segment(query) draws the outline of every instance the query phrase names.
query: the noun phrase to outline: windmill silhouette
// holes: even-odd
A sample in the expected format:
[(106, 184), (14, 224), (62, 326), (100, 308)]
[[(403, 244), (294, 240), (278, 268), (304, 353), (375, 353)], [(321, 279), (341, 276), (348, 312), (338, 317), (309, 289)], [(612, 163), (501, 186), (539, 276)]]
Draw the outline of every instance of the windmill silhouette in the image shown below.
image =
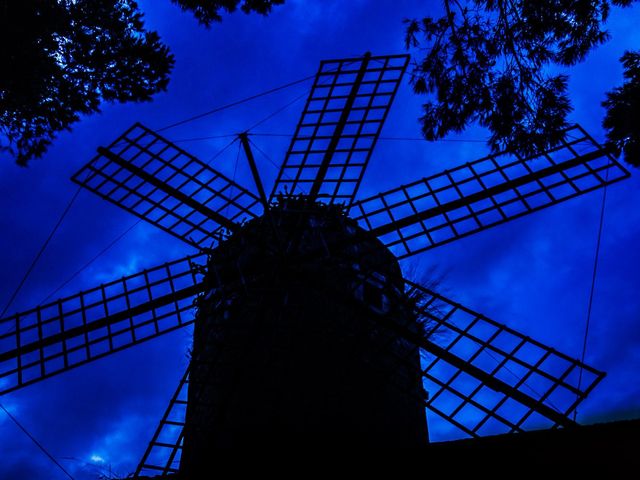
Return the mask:
[(567, 130), (565, 140), (555, 148), (528, 158), (508, 153), (495, 154), (362, 200), (355, 200), (358, 189), (409, 60), (407, 55), (366, 56), (322, 62), (271, 194), (265, 193), (246, 133), (239, 134), (254, 179), (257, 194), (231, 180), (146, 127), (136, 123), (73, 176), (73, 181), (198, 249), (198, 253), (0, 320), (0, 385), (0, 393), (10, 392), (185, 326), (195, 325), (190, 363), (136, 471), (136, 476), (151, 474), (190, 474), (209, 461), (212, 448), (263, 444), (326, 443), (416, 447), (429, 441), (424, 409), (443, 418), (468, 436), (575, 425), (570, 416), (605, 374), (426, 288), (404, 279), (397, 261), (627, 178), (630, 174), (578, 125)]

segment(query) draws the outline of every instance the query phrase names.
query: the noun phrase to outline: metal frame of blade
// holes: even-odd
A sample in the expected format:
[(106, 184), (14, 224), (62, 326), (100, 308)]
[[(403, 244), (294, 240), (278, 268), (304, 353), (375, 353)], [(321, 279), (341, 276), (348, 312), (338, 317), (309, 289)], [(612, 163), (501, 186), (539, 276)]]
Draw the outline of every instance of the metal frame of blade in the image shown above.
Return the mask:
[(630, 173), (578, 125), (568, 130), (568, 139), (552, 150), (531, 158), (523, 158), (506, 153), (492, 155), (362, 200), (354, 203), (351, 212), (360, 225), (372, 231), (401, 259), (447, 243), (628, 178)]
[(322, 61), (310, 94), (272, 191), (270, 201), (279, 193), (306, 194), (329, 203), (340, 202), (351, 205), (356, 194), (387, 115), (409, 61), (409, 55), (369, 56), (364, 57)]
[(416, 347), (423, 349), (423, 373), (429, 396), (426, 404), (429, 409), (441, 416), (467, 434), (474, 437), (486, 433), (505, 433), (547, 426), (554, 427), (575, 425), (569, 416), (604, 377), (603, 373), (542, 343), (414, 283), (408, 282), (409, 294), (417, 292), (416, 310), (425, 329), (422, 339), (416, 338)]
[(126, 348), (193, 323), (193, 318), (184, 318), (185, 312), (193, 308), (193, 297), (205, 288), (195, 277), (200, 272), (195, 262), (207, 260), (205, 255), (199, 254), (174, 261), (79, 293), (0, 320), (0, 363), (0, 393), (6, 393), (55, 375)]
[(73, 175), (72, 180), (110, 202), (197, 248), (209, 246), (217, 237), (219, 226), (232, 230), (238, 228), (238, 224), (248, 219), (256, 218), (260, 202), (257, 196), (148, 128), (136, 123), (106, 148), (100, 148), (98, 156)]
[(178, 466), (183, 445), (187, 403), (187, 397), (189, 381), (189, 368), (187, 368), (178, 385), (171, 399), (137, 468), (133, 478), (137, 478), (141, 475), (166, 475), (179, 472)]

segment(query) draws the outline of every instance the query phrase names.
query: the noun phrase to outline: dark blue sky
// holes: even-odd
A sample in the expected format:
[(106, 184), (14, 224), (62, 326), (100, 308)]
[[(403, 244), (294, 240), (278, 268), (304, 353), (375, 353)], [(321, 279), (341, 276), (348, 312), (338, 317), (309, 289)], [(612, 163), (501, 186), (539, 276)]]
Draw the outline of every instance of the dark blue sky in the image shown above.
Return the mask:
[[(167, 1), (140, 1), (149, 27), (157, 30), (176, 56), (176, 66), (167, 93), (156, 96), (154, 103), (105, 106), (102, 114), (82, 119), (70, 133), (62, 134), (44, 158), (25, 170), (7, 162), (0, 165), (1, 231), (0, 301), (3, 306), (76, 188), (68, 178), (93, 156), (97, 147), (110, 142), (136, 120), (154, 128), (314, 73), (321, 59), (359, 55), (370, 49), (376, 55), (403, 51), (403, 19), (438, 11), (440, 2), (389, 0), (314, 1), (290, 0), (267, 18), (234, 14), (207, 31)], [(422, 254), (406, 262), (425, 270), (432, 266), (446, 275), (442, 292), (468, 306), (577, 358), (581, 352), (602, 191), (600, 191)], [(188, 332), (180, 331), (5, 396), (1, 400), (78, 479), (90, 479), (109, 466), (122, 475), (133, 471), (187, 363)], [(640, 366), (639, 290), (640, 181), (636, 171), (631, 179), (609, 188), (587, 361), (609, 375), (580, 409), (578, 419), (584, 423), (640, 416), (640, 383), (636, 377)], [(38, 303), (137, 219), (87, 192), (83, 192), (10, 311), (24, 310)], [(575, 110), (570, 119), (583, 125), (596, 139), (602, 139), (600, 102), (605, 91), (622, 81), (618, 59), (625, 49), (640, 45), (639, 7), (614, 12), (609, 25), (614, 38), (573, 70), (570, 85)], [(482, 156), (487, 151), (483, 143), (451, 141), (436, 143), (380, 140), (358, 197), (367, 196)], [(70, 294), (193, 252), (191, 248), (147, 224), (141, 224), (58, 294)], [(240, 132), (305, 91), (308, 83), (164, 133), (172, 140)], [(0, 479), (55, 479), (64, 477), (0, 411)], [(421, 100), (403, 83), (382, 133), (386, 136), (419, 137), (417, 122)], [(303, 105), (302, 100), (255, 130), (262, 133), (292, 133)], [(196, 142), (181, 142), (181, 146), (207, 161), (231, 139), (223, 138)], [(279, 164), (287, 146), (287, 137), (254, 137), (254, 142)], [(215, 161), (214, 167), (232, 176), (238, 150), (235, 146)], [(259, 166), (266, 184), (270, 186), (278, 170), (258, 155)], [(482, 129), (472, 128), (454, 140), (482, 140), (487, 135)], [(246, 186), (252, 186), (242, 156), (237, 179)], [(435, 422), (430, 426), (436, 439), (447, 437), (447, 429)]]

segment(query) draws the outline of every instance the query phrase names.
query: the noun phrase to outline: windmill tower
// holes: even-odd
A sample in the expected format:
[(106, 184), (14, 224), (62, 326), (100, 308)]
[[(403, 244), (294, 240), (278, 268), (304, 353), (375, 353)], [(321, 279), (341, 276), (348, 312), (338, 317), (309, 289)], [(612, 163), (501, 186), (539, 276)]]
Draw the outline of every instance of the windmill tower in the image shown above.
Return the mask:
[(527, 159), (501, 152), (368, 198), (356, 200), (358, 188), (409, 59), (406, 55), (367, 56), (322, 62), (272, 192), (267, 198), (254, 159), (248, 134), (239, 134), (255, 181), (255, 194), (145, 127), (137, 123), (107, 147), (99, 147), (97, 156), (72, 178), (76, 183), (195, 247), (199, 253), (0, 320), (0, 376), (1, 393), (7, 393), (174, 330), (193, 324), (192, 360), (135, 474), (193, 473), (217, 447), (302, 444), (363, 445), (416, 447), (427, 444), (425, 411), (440, 416), (468, 436), (575, 425), (569, 416), (605, 374), (426, 288), (403, 279), (398, 261), (627, 178), (630, 174), (579, 126), (570, 127), (565, 141), (553, 149)]

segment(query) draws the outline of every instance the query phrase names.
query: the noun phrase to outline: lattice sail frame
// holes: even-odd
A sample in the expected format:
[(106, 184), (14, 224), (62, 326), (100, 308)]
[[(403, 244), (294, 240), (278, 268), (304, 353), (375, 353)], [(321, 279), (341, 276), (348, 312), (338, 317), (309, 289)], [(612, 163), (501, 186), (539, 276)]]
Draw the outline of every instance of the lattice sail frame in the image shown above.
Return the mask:
[[(393, 314), (377, 309), (372, 319), (386, 329), (400, 329), (403, 336), (413, 344), (414, 350), (405, 351), (406, 357), (397, 360), (412, 363), (416, 349), (420, 351), (422, 376), (425, 393), (421, 400), (429, 411), (449, 422), (468, 437), (523, 431), (532, 428), (573, 426), (570, 415), (604, 377), (604, 373), (599, 371), (426, 288), (406, 281), (406, 295), (414, 301), (418, 324), (404, 325)], [(182, 447), (188, 377), (185, 373), (139, 465), (136, 475), (177, 473)], [(353, 286), (354, 293), (360, 290), (364, 283), (370, 283), (376, 288), (389, 288), (376, 276), (362, 276), (361, 281)], [(390, 343), (387, 348), (396, 351)], [(580, 369), (583, 377), (579, 381)]]
[(107, 147), (99, 149), (99, 154), (72, 177), (73, 181), (112, 203), (197, 248), (208, 247), (218, 238), (216, 234), (221, 226), (231, 231), (244, 221), (256, 217), (262, 210), (258, 197), (251, 192), (156, 133), (137, 122)]
[(206, 262), (206, 255), (197, 254), (159, 266), (35, 308), (0, 320), (0, 394), (6, 393), (164, 334), (193, 323), (195, 315), (187, 312), (193, 308), (193, 298), (205, 288), (198, 280), (200, 265)]
[(547, 152), (531, 158), (524, 158), (508, 153), (492, 155), (362, 200), (353, 204), (351, 214), (362, 227), (372, 231), (401, 259), (503, 223), (627, 178), (631, 175), (591, 137), (577, 125), (567, 131), (568, 140)]
[(174, 393), (141, 460), (134, 474), (134, 478), (144, 475), (165, 475), (179, 473), (179, 466), (182, 453), (184, 437), (184, 429), (186, 422), (186, 415), (189, 379), (189, 368), (187, 368)]
[[(421, 347), (425, 388), (430, 394), (426, 404), (429, 409), (453, 424), (466, 434), (474, 437), (489, 433), (493, 434), (520, 431), (529, 428), (554, 427), (571, 424), (570, 415), (603, 378), (605, 374), (495, 321), (421, 286), (408, 282), (409, 295), (417, 295), (419, 299), (417, 310), (426, 329)], [(518, 391), (518, 395), (498, 390), (505, 386)]]
[(322, 61), (312, 88), (273, 189), (271, 200), (277, 193), (306, 194), (328, 203), (341, 202), (350, 206), (354, 199), (387, 115), (409, 61), (409, 55), (369, 56), (364, 57)]

